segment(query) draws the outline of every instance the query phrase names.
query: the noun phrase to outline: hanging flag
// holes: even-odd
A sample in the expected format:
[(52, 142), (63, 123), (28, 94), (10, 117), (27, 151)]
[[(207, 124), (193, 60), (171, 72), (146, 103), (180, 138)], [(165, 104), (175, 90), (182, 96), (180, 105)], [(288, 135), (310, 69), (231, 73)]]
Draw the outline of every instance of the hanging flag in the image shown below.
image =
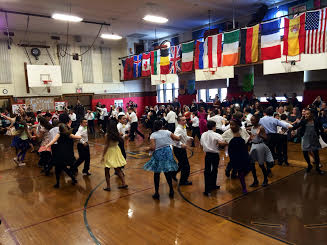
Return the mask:
[(125, 59), (124, 74), (124, 80), (129, 80), (133, 79), (133, 63), (134, 61), (133, 57), (130, 57)]
[(255, 26), (243, 29), (241, 29), (241, 54), (240, 63), (243, 64), (247, 64), (254, 63), (258, 61), (258, 46), (259, 28), (259, 24), (255, 25)]
[(180, 45), (172, 46), (170, 48), (170, 64), (169, 73), (172, 74), (176, 74), (181, 71), (181, 65), (180, 67), (181, 57), (181, 45), (179, 44)]
[(295, 56), (300, 54), (304, 52), (305, 44), (305, 13), (304, 13), (299, 16), (292, 19), (285, 18), (285, 25), (284, 40), (283, 55), (290, 56)]
[(160, 73), (163, 74), (168, 74), (169, 72), (170, 65), (169, 52), (169, 48), (163, 48), (162, 50), (161, 48), (160, 55), (161, 53), (160, 58)]
[(326, 8), (318, 10), (306, 12), (305, 30), (306, 32), (305, 49), (305, 53), (307, 54), (311, 54), (322, 53), (327, 51), (326, 42), (326, 34), (327, 14), (327, 10)]
[(192, 42), (183, 43), (182, 46), (182, 72), (192, 71), (193, 70), (193, 66), (194, 46), (194, 41), (190, 41)]
[(239, 39), (239, 35), (240, 31), (239, 30), (235, 30), (235, 31), (224, 33), (224, 37), (223, 54), (223, 66), (233, 66), (237, 64), (238, 62), (238, 55)]
[(120, 74), (121, 78), (119, 79), (124, 80), (126, 79), (124, 77), (125, 73), (124, 75), (125, 71), (125, 65), (126, 59), (123, 59), (121, 60), (122, 64), (122, 70)]
[(252, 73), (248, 74), (246, 74), (243, 78), (243, 82), (242, 87), (243, 91), (248, 92), (252, 91), (254, 86), (254, 74)]
[(222, 41), (223, 33), (207, 37), (205, 42), (204, 45), (204, 68), (212, 68), (221, 67), (222, 65)]
[(133, 76), (136, 78), (141, 76), (141, 71), (142, 69), (141, 64), (142, 66), (142, 54), (138, 55), (134, 55), (133, 71)]
[(150, 53), (143, 53), (142, 58), (142, 77), (150, 76), (151, 71), (150, 68)]
[(196, 41), (195, 58), (194, 62), (195, 68), (196, 69), (202, 69), (204, 68), (203, 63), (204, 46), (204, 43), (199, 41)]
[(151, 52), (151, 74), (154, 75), (159, 75), (160, 73), (160, 49), (152, 51)]
[(280, 20), (270, 21), (272, 22), (262, 23), (261, 26), (261, 60), (270, 60), (274, 59), (281, 58), (281, 49), (280, 28)]

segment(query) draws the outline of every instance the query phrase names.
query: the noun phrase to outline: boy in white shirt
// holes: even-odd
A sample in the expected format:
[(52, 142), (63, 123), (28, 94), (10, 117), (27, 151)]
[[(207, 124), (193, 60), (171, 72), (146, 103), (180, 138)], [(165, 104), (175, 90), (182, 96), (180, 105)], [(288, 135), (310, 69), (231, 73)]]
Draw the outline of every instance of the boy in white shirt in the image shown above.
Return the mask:
[(132, 109), (132, 107), (128, 109), (129, 115), (131, 126), (129, 137), (130, 137), (130, 141), (134, 141), (135, 135), (135, 133), (139, 134), (143, 139), (145, 138), (143, 134), (138, 130), (138, 119), (133, 107)]
[(91, 110), (87, 110), (87, 113), (85, 115), (85, 119), (87, 120), (88, 124), (88, 128), (91, 134), (91, 135), (95, 136), (94, 121), (94, 117), (95, 119), (93, 112)]
[[(117, 117), (119, 118), (118, 119), (119, 123), (117, 124), (117, 128), (119, 133), (123, 139), (124, 140), (127, 136), (128, 138), (127, 130), (128, 132), (127, 120), (125, 115), (121, 115)], [(126, 160), (126, 154), (124, 146), (124, 141), (119, 141), (119, 146), (121, 150), (122, 154)]]
[(90, 151), (88, 141), (88, 133), (87, 126), (88, 122), (86, 119), (82, 119), (82, 120), (78, 129), (77, 133), (74, 135), (83, 137), (79, 140), (79, 141), (77, 145), (78, 153), (79, 153), (79, 157), (75, 163), (73, 168), (73, 172), (77, 173), (79, 165), (83, 163), (84, 161), (84, 167), (82, 173), (85, 175), (91, 175), (91, 173), (89, 173), (90, 165)]
[(192, 128), (192, 136), (193, 140), (192, 143), (192, 147), (195, 147), (195, 142), (194, 144), (195, 138), (195, 136), (197, 136), (200, 142), (201, 138), (201, 133), (200, 135), (199, 121), (198, 114), (199, 113), (195, 112), (194, 113), (193, 112), (191, 116)]
[(205, 188), (204, 195), (208, 196), (211, 191), (220, 189), (220, 186), (216, 185), (217, 179), (219, 160), (219, 153), (218, 144), (224, 144), (224, 141), (221, 135), (215, 132), (216, 130), (216, 123), (210, 119), (207, 124), (208, 131), (202, 134), (200, 142), (203, 148), (203, 151), (206, 152), (205, 161), (205, 169), (204, 174), (205, 184)]

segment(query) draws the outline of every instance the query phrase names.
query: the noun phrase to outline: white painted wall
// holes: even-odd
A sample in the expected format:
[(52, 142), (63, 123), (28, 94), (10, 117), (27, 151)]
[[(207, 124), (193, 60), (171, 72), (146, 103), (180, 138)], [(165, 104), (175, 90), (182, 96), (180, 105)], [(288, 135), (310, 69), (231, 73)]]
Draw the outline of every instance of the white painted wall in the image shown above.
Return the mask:
[[(83, 83), (81, 60), (78, 61), (72, 60), (73, 83), (66, 83), (60, 88), (51, 88), (51, 92), (47, 93), (46, 88), (31, 88), (29, 95), (26, 91), (24, 67), (24, 62), (29, 63), (28, 59), (23, 48), (17, 45), (22, 37), (24, 36), (24, 33), (15, 32), (14, 43), (11, 47), (10, 54), (11, 52), (12, 84), (0, 84), (0, 96), (3, 95), (3, 89), (8, 89), (8, 94), (16, 97), (39, 96), (49, 96), (60, 95), (70, 93), (76, 93), (76, 88), (82, 87), (84, 93), (93, 93), (97, 94), (116, 93), (132, 92), (155, 91), (155, 86), (147, 86), (145, 80), (138, 80), (126, 82), (120, 82), (119, 71), (120, 67), (118, 58), (126, 55), (127, 47), (128, 46), (125, 39), (117, 42), (100, 40), (96, 42), (95, 48), (90, 51), (92, 55), (94, 78), (94, 83), (88, 84)], [(55, 65), (59, 65), (59, 62), (57, 54), (57, 48), (58, 42), (51, 39), (49, 35), (34, 33), (28, 33), (28, 39), (31, 44), (41, 44), (48, 45), (51, 47), (49, 51), (54, 61)], [(111, 48), (112, 72), (112, 83), (103, 83), (100, 46), (108, 47)], [(76, 43), (71, 37), (69, 41), (71, 53), (80, 53), (80, 46), (89, 45), (94, 40), (91, 38), (82, 38), (82, 43)], [(50, 59), (45, 49), (41, 49), (41, 54), (38, 61), (30, 55), (32, 63), (33, 64), (43, 65), (45, 63), (52, 64)], [(60, 44), (65, 44), (66, 38), (61, 36)], [(31, 48), (27, 48), (27, 52), (30, 53)]]

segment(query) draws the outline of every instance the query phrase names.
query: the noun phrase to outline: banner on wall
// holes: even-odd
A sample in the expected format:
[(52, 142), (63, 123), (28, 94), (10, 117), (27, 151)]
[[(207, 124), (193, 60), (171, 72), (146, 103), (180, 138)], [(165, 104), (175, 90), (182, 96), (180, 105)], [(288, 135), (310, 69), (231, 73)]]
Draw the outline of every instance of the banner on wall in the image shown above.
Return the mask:
[(56, 101), (54, 102), (55, 104), (55, 110), (58, 111), (64, 111), (65, 108), (68, 104), (68, 102), (64, 101)]
[(167, 83), (178, 83), (179, 79), (177, 74), (167, 74), (165, 75), (162, 74), (158, 75), (151, 75), (151, 85), (159, 85)]
[(116, 108), (119, 107), (124, 108), (123, 105), (123, 100), (114, 100), (114, 104)]
[(195, 80), (188, 80), (188, 84), (187, 88), (188, 94), (194, 94), (196, 92), (195, 87)]
[(232, 66), (228, 66), (224, 67), (221, 67), (213, 69), (207, 69), (195, 70), (195, 81), (202, 81), (213, 80), (230, 78), (234, 78), (234, 67)]

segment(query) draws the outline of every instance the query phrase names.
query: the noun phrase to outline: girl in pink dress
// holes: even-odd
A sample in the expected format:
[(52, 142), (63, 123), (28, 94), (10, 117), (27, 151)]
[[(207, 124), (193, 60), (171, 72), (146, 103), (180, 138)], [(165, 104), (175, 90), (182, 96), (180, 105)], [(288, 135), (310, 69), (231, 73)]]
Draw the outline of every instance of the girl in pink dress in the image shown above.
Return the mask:
[(198, 113), (199, 122), (200, 132), (201, 136), (202, 134), (203, 133), (207, 131), (207, 122), (206, 117), (207, 119), (207, 114), (204, 108), (205, 107), (200, 107), (200, 109)]

